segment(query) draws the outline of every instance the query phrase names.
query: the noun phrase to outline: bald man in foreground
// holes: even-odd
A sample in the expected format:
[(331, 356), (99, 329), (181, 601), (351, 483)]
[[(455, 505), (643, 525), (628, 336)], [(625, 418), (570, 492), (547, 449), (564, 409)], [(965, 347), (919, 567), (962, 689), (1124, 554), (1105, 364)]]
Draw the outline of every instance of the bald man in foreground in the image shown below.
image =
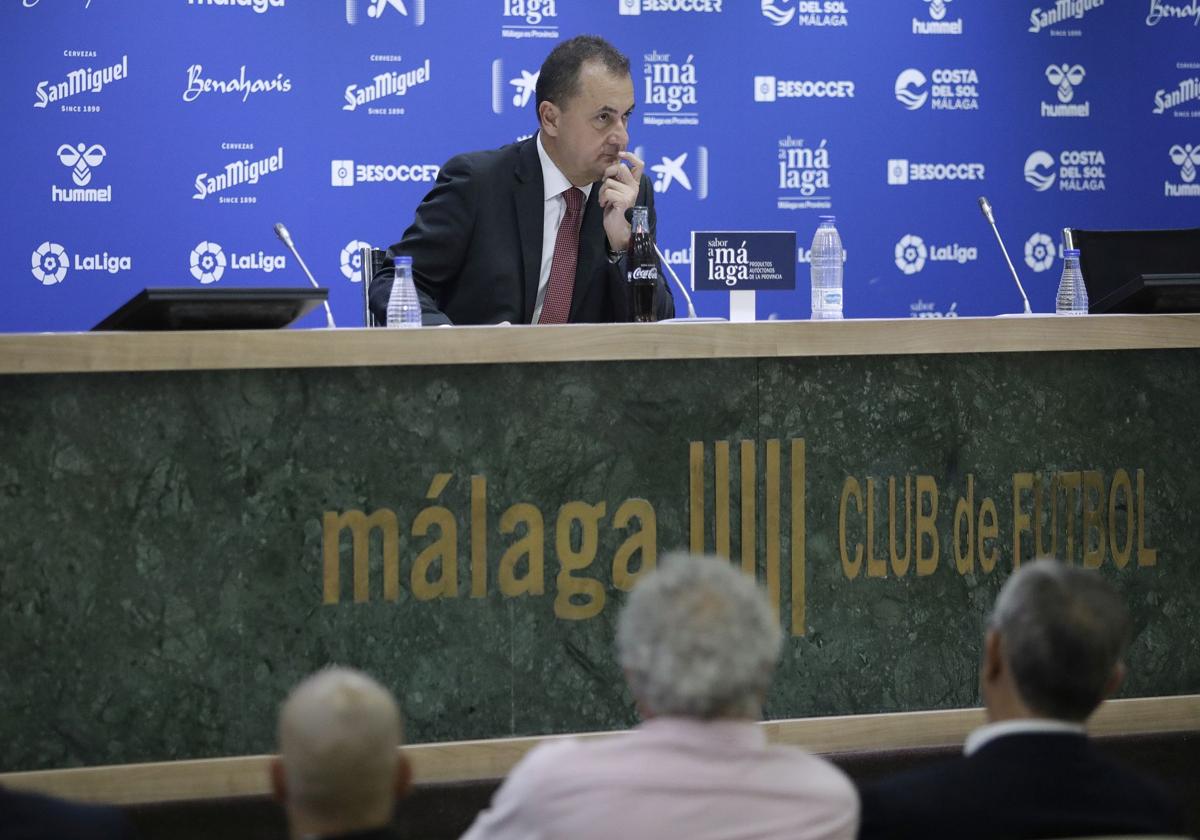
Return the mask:
[(396, 800), (407, 793), (411, 780), (411, 768), (400, 751), (402, 727), (399, 709), (391, 694), (369, 676), (353, 669), (332, 667), (312, 675), (295, 687), (281, 708), (279, 723), (279, 757), (272, 762), (271, 778), (274, 795), (286, 811), (292, 840), (334, 840), (340, 838), (359, 840), (382, 840), (393, 837), (390, 827)]

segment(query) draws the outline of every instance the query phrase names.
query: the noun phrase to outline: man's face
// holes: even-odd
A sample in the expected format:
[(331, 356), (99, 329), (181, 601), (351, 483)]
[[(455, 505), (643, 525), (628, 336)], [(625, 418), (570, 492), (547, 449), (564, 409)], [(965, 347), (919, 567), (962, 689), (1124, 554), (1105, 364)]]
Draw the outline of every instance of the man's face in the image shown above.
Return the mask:
[(575, 96), (561, 106), (549, 109), (543, 120), (543, 129), (553, 143), (542, 140), (555, 154), (555, 162), (573, 184), (580, 186), (598, 181), (603, 177), (605, 169), (619, 161), (618, 153), (625, 150), (628, 143), (628, 122), (634, 106), (632, 78), (628, 75), (613, 75), (600, 62), (588, 61), (579, 70), (579, 89)]

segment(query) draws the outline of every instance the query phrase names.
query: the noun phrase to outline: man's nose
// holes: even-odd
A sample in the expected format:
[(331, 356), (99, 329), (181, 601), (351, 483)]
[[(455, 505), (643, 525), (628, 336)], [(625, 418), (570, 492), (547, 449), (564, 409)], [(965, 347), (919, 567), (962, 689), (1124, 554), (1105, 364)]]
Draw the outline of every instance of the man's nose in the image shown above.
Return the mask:
[(623, 150), (627, 148), (629, 137), (628, 129), (624, 124), (618, 123), (614, 128), (610, 136), (610, 141), (617, 146), (619, 150)]

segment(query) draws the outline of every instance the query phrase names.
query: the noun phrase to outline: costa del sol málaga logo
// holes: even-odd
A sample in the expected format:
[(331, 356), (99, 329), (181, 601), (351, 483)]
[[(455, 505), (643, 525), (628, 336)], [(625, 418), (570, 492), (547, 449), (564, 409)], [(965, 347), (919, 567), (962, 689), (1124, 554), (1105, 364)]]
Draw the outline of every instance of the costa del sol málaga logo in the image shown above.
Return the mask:
[(902, 237), (895, 247), (895, 264), (905, 275), (911, 275), (921, 271), (925, 265), (928, 253), (925, 243), (921, 237), (909, 234)]
[(895, 94), (898, 101), (908, 110), (917, 110), (924, 105), (928, 97), (928, 92), (920, 89), (926, 84), (927, 79), (921, 71), (914, 68), (910, 68), (901, 72), (895, 81)]
[(68, 270), (69, 258), (61, 244), (46, 241), (40, 244), (32, 255), (32, 271), (34, 278), (47, 287), (60, 283), (64, 280)]
[(1047, 151), (1039, 150), (1029, 155), (1025, 163), (1024, 172), (1025, 180), (1039, 192), (1044, 192), (1053, 186), (1056, 176), (1054, 159)]
[(190, 274), (202, 284), (210, 284), (219, 281), (223, 275), (227, 266), (227, 259), (220, 245), (207, 241), (203, 241), (192, 250), (190, 258)]
[(779, 3), (774, 0), (761, 0), (761, 8), (762, 14), (776, 26), (785, 26), (791, 22), (796, 12), (796, 8), (782, 8), (791, 0), (781, 0)]

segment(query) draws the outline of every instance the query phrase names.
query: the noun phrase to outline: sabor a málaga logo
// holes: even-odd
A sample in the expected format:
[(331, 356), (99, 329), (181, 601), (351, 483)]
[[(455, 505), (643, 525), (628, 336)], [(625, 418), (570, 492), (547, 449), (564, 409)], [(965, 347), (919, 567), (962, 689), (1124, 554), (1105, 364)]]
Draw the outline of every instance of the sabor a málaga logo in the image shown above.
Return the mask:
[(643, 70), (645, 86), (643, 100), (647, 109), (642, 114), (642, 125), (683, 125), (694, 126), (700, 124), (699, 115), (696, 109), (698, 102), (698, 82), (695, 56), (689, 53), (683, 61), (672, 61), (671, 54), (652, 51), (643, 55)]
[(815, 145), (807, 145), (805, 138), (795, 138), (789, 135), (777, 141), (778, 172), (778, 194), (775, 208), (782, 210), (832, 210), (830, 151), (827, 138), (823, 138)]
[[(508, 39), (557, 39), (560, 33), (557, 23), (557, 0), (504, 0), (503, 16), (506, 20), (501, 31), (501, 37)], [(507, 21), (520, 20), (524, 23), (512, 23)]]
[(281, 8), (286, 6), (286, 0), (187, 0), (188, 6), (197, 6), (240, 7), (252, 9), (255, 13), (262, 14), (274, 8)]

